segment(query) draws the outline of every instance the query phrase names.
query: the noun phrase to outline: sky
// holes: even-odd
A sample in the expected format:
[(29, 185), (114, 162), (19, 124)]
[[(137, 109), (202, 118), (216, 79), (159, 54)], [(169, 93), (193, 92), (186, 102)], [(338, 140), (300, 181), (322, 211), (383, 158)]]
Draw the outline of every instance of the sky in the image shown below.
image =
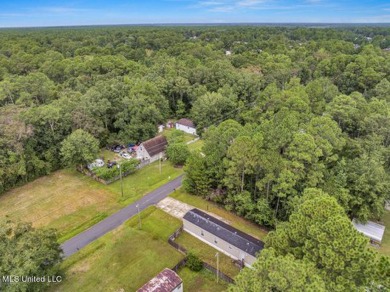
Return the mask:
[(160, 1), (150, 0), (130, 0), (126, 1), (116, 0), (76, 0), (64, 1), (42, 0), (0, 0), (0, 27), (24, 27), (47, 26), (123, 24), (151, 24), (174, 23), (390, 23), (390, 1), (376, 0), (371, 1), (363, 0), (301, 0), (297, 1), (285, 0), (164, 0)]

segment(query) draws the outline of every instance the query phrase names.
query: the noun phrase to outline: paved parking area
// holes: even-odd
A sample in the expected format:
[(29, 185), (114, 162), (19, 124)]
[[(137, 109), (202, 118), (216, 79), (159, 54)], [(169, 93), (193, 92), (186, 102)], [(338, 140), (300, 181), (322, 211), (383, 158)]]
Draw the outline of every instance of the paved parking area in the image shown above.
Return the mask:
[[(177, 218), (182, 219), (187, 212), (195, 207), (170, 197), (166, 197), (166, 198), (160, 201), (156, 206), (171, 215)], [(207, 213), (216, 218), (228, 224), (230, 224), (231, 223), (227, 220), (213, 213), (202, 210), (202, 211)]]

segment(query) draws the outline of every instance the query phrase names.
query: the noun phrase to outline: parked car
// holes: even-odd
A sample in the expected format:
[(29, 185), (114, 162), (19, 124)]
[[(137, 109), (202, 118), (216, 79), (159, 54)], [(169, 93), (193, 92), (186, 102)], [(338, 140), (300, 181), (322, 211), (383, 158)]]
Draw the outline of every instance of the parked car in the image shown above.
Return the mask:
[(120, 152), (120, 156), (123, 158), (127, 159), (131, 159), (131, 155), (129, 153), (125, 152), (121, 151), (123, 152)]
[(115, 145), (111, 147), (111, 150), (115, 152), (116, 153), (118, 153), (125, 148), (123, 145), (118, 145), (120, 144), (116, 145)]
[(110, 168), (111, 168), (116, 165), (117, 165), (117, 162), (115, 161), (108, 161), (107, 163), (107, 167)]
[(95, 161), (88, 165), (87, 166), (88, 169), (91, 170), (97, 167), (103, 167), (104, 165), (104, 161), (101, 159), (96, 159)]

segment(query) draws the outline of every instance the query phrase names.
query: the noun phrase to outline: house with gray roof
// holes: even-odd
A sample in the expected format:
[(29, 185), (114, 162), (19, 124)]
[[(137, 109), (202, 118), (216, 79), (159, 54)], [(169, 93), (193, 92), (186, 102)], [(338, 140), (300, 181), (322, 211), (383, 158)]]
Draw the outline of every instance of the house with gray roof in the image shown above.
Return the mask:
[(143, 142), (140, 144), (136, 151), (137, 155), (137, 158), (143, 161), (147, 161), (151, 163), (160, 159), (165, 156), (165, 150), (168, 143), (166, 138), (164, 136), (160, 135), (161, 136), (158, 136)]
[(382, 225), (371, 221), (369, 221), (365, 224), (361, 223), (355, 219), (352, 222), (352, 223), (356, 230), (368, 237), (370, 241), (375, 243), (380, 244), (382, 241), (385, 230), (385, 226)]
[(264, 243), (261, 241), (227, 224), (196, 208), (187, 212), (183, 218), (183, 229), (187, 232), (221, 252), (236, 260), (240, 260), (247, 266), (251, 266), (254, 262), (258, 253), (264, 248)]

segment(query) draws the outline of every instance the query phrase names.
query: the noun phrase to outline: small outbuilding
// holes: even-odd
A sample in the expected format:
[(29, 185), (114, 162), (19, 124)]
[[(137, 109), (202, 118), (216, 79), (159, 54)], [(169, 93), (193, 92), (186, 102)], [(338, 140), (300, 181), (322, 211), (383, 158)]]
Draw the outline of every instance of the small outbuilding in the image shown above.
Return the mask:
[(384, 233), (385, 229), (385, 226), (379, 224), (371, 221), (369, 221), (365, 224), (359, 223), (355, 218), (352, 222), (353, 226), (357, 229), (356, 230), (362, 233), (366, 236), (370, 238), (370, 241), (375, 243), (380, 244), (383, 238)]
[(165, 150), (168, 143), (165, 137), (161, 135), (141, 143), (137, 149), (136, 151), (137, 153), (137, 158), (140, 159), (149, 161), (151, 163), (161, 158), (165, 155)]
[(187, 212), (183, 218), (183, 229), (187, 232), (209, 245), (236, 260), (240, 261), (247, 266), (251, 266), (254, 262), (258, 253), (264, 248), (264, 243), (261, 241), (227, 224), (219, 220), (200, 210), (195, 208)]
[(191, 120), (186, 118), (182, 118), (176, 122), (175, 127), (177, 129), (193, 135), (197, 135), (196, 132), (196, 128), (194, 124)]
[(183, 281), (173, 270), (166, 268), (155, 277), (148, 282), (139, 289), (138, 288), (137, 292), (183, 292)]

